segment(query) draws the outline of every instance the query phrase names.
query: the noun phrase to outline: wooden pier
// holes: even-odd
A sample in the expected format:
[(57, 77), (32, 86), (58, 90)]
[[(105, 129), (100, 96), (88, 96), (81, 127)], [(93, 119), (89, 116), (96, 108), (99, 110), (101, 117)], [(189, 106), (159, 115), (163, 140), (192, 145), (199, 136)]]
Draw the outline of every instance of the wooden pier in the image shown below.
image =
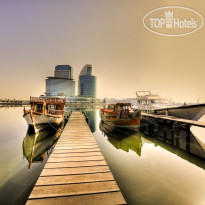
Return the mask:
[(61, 205), (66, 204), (84, 205), (105, 204), (107, 205), (112, 204), (126, 204), (121, 192), (98, 146), (94, 137), (89, 128), (84, 116), (81, 112), (73, 112), (59, 139), (42, 172), (31, 193), (27, 202), (27, 205), (52, 204), (57, 204)]
[(195, 137), (191, 132), (191, 127), (196, 127), (205, 128), (205, 123), (203, 122), (196, 121), (184, 119), (182, 119), (170, 116), (142, 113), (142, 119), (141, 124), (140, 131), (144, 132), (148, 135), (163, 141), (166, 143), (171, 145), (179, 149), (185, 150), (190, 153), (202, 158), (205, 158), (205, 141), (204, 136), (196, 135)]

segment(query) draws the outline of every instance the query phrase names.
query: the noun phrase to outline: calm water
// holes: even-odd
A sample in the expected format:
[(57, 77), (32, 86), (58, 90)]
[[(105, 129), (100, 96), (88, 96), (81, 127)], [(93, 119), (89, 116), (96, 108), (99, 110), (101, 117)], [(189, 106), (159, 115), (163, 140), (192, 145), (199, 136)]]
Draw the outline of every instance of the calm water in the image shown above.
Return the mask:
[[(164, 204), (169, 205), (173, 204), (200, 205), (205, 204), (205, 197), (204, 193), (205, 189), (205, 160), (200, 159), (190, 154), (143, 135), (142, 133), (133, 134), (128, 136), (126, 133), (113, 133), (107, 132), (103, 127), (99, 128), (100, 120), (98, 115), (98, 111), (92, 111), (86, 113), (90, 120), (90, 127), (115, 178), (128, 204), (146, 205), (151, 204)], [(52, 132), (44, 131), (36, 137), (40, 139), (36, 143), (36, 151), (32, 154), (32, 144), (36, 136), (28, 133), (26, 124), (22, 116), (22, 112), (23, 108), (0, 108), (0, 160), (1, 164), (0, 169), (0, 204), (24, 204), (41, 172), (48, 158), (48, 152), (42, 155), (38, 153), (44, 153), (45, 144), (51, 145), (56, 135)], [(200, 130), (201, 134), (205, 133), (203, 130)], [(29, 163), (32, 157), (33, 163)]]
[[(36, 136), (38, 140), (35, 141), (37, 150), (32, 151), (35, 135), (27, 132), (28, 127), (23, 117), (23, 107), (9, 108), (2, 108), (1, 106), (0, 111), (0, 176), (0, 204), (4, 205), (9, 204), (25, 204), (26, 201), (42, 170), (46, 162), (48, 157), (47, 153), (41, 155), (43, 153), (44, 145), (50, 145), (55, 138), (55, 134), (52, 129), (51, 131), (46, 130)], [(46, 142), (42, 146), (38, 146), (43, 142), (44, 142), (46, 136)], [(29, 163), (31, 160), (32, 157), (33, 163)], [(38, 149), (41, 151), (40, 155)]]

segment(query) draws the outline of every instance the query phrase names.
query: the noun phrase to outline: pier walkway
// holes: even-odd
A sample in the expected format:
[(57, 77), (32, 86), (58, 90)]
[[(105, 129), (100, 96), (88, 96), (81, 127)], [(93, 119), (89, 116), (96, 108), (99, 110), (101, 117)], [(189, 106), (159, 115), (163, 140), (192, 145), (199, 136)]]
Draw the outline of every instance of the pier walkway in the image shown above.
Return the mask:
[(87, 123), (84, 116), (81, 112), (73, 112), (59, 139), (42, 172), (31, 193), (27, 202), (27, 205), (52, 204), (57, 204), (61, 205), (66, 204), (85, 205), (104, 204), (108, 205), (111, 204), (126, 204), (126, 203), (112, 174), (107, 164)]

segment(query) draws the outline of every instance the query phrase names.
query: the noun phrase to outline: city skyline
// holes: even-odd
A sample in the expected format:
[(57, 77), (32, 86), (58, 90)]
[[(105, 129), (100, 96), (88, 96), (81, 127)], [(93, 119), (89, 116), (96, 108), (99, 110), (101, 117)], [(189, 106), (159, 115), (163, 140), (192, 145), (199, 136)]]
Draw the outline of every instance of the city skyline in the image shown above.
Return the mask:
[(0, 63), (1, 68), (0, 83), (1, 89), (0, 98), (21, 99), (29, 99), (29, 96), (39, 96), (45, 92), (45, 77), (53, 75), (53, 66), (60, 64), (70, 64), (74, 69), (73, 77), (78, 85), (78, 75), (82, 67), (87, 63), (91, 63), (95, 69), (93, 75), (98, 77), (98, 82), (97, 86), (98, 98), (104, 98), (109, 97), (120, 98), (135, 97), (136, 90), (149, 90), (153, 93), (172, 99), (177, 102), (197, 102), (198, 96), (200, 102), (205, 102), (204, 85), (204, 68), (205, 60), (203, 56), (205, 44), (204, 26), (196, 32), (187, 36), (173, 37), (159, 36), (147, 30), (143, 24), (143, 18), (149, 11), (163, 6), (178, 5), (193, 9), (200, 13), (204, 17), (205, 13), (204, 9), (205, 3), (198, 0), (193, 2), (183, 0), (179, 2), (176, 0), (138, 1), (140, 0), (114, 0), (110, 1), (106, 0), (101, 1), (87, 0), (64, 0), (58, 1), (50, 0), (29, 2), (25, 0), (19, 1), (0, 1), (1, 49), (0, 54), (1, 58)]

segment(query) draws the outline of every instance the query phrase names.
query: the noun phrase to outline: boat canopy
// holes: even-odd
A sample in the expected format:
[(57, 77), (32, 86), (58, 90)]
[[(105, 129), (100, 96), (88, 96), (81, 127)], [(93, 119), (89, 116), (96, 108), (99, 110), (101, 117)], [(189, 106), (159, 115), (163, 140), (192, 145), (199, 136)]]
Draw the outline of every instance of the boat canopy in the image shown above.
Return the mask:
[(54, 104), (65, 104), (66, 102), (66, 98), (60, 98), (44, 97), (30, 97), (30, 103), (39, 103)]

